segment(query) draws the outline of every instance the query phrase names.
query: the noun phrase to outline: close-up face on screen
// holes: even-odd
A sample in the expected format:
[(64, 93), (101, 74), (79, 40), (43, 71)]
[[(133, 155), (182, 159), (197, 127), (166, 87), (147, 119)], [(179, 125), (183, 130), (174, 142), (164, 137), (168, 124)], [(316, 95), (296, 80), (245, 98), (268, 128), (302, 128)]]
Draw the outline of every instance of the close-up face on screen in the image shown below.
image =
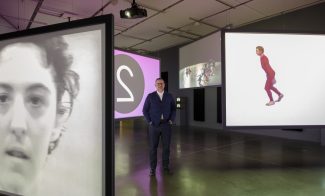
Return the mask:
[(102, 195), (102, 112), (102, 73), (104, 48), (103, 43), (105, 37), (104, 24), (85, 27), (8, 40), (0, 41), (0, 188), (1, 192), (30, 196), (39, 195)]
[(325, 126), (325, 91), (322, 89), (325, 84), (325, 78), (323, 75), (325, 69), (323, 57), (325, 49), (325, 35), (272, 33), (249, 33), (225, 32), (225, 62), (224, 66), (225, 92), (225, 102), (226, 126)]

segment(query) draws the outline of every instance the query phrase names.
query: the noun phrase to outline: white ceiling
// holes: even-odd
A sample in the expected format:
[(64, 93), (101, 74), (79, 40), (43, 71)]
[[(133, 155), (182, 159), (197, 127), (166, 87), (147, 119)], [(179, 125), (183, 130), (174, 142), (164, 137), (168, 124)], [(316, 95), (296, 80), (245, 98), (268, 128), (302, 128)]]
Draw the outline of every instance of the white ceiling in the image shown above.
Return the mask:
[(324, 2), (324, 0), (136, 0), (136, 3), (146, 9), (149, 17), (137, 19), (121, 19), (119, 15), (119, 10), (131, 7), (132, 0), (0, 0), (0, 34), (15, 31), (58, 23), (112, 13), (115, 21), (115, 46), (121, 48), (132, 50), (139, 52), (152, 52), (193, 41), (220, 29), (225, 27), (234, 28), (270, 17), (289, 12), (320, 3)]

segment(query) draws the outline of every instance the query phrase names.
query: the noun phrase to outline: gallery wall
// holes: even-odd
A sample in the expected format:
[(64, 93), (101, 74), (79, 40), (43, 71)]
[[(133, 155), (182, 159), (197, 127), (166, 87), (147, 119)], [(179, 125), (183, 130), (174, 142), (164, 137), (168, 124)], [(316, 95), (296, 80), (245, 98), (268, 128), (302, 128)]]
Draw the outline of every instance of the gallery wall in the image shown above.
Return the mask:
[[(193, 94), (193, 89), (179, 89), (178, 79), (179, 75), (178, 71), (179, 57), (179, 46), (160, 51), (154, 54), (161, 59), (161, 72), (168, 72), (168, 91), (173, 94), (174, 98), (178, 97), (178, 96), (187, 98), (187, 115), (189, 126), (195, 126), (215, 129), (217, 128), (221, 128), (221, 124), (217, 123), (217, 87), (206, 87), (205, 90), (205, 121), (201, 122), (202, 121), (194, 121), (193, 107), (194, 103)], [(175, 123), (178, 124), (178, 122)]]

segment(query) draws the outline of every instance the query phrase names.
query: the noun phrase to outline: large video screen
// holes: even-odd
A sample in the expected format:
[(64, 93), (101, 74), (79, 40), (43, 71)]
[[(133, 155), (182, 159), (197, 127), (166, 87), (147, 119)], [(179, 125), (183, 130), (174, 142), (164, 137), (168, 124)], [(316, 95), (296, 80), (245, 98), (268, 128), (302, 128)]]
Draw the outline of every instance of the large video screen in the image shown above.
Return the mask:
[(241, 126), (266, 127), (270, 126), (275, 127), (325, 126), (325, 79), (324, 75), (325, 71), (324, 61), (325, 43), (325, 35), (314, 34), (264, 33), (226, 32), (224, 34), (224, 70), (225, 110), (224, 110), (226, 126), (240, 127)]
[[(112, 112), (113, 103), (111, 96), (113, 92), (113, 87), (107, 88), (103, 85), (112, 85), (113, 59), (112, 28), (113, 24), (112, 16), (103, 16), (94, 18), (71, 22), (67, 24), (61, 24), (38, 28), (0, 36), (0, 195), (41, 195), (54, 196), (58, 195), (67, 196), (74, 195), (87, 196), (91, 195), (96, 196), (109, 195), (111, 191), (105, 191), (105, 179), (110, 183), (110, 176), (105, 177), (105, 156), (112, 161), (111, 145), (105, 145), (106, 141), (105, 136), (109, 136), (112, 131), (113, 113), (105, 112), (105, 106)], [(111, 176), (110, 168), (106, 168)], [(108, 160), (106, 164), (111, 164)], [(106, 189), (111, 189), (108, 185)]]
[(215, 33), (180, 48), (179, 51), (179, 89), (189, 88), (193, 88), (211, 86), (221, 86), (221, 35), (220, 31)]
[(156, 90), (155, 85), (155, 80), (160, 77), (160, 60), (155, 58), (150, 57), (132, 53), (125, 51), (115, 49), (115, 67), (114, 65), (115, 73), (115, 119), (127, 118), (143, 116), (142, 111), (146, 96), (150, 93)]

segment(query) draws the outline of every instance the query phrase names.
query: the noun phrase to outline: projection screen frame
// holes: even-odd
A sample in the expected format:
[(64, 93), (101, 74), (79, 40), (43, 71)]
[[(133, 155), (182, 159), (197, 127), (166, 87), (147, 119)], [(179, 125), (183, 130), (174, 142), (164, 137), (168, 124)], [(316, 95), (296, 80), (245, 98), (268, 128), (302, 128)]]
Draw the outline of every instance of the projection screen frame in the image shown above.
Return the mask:
[(227, 121), (226, 94), (226, 66), (227, 68), (226, 61), (226, 45), (225, 34), (228, 33), (236, 33), (259, 34), (279, 34), (284, 35), (282, 34), (295, 35), (320, 35), (325, 36), (325, 32), (298, 31), (288, 30), (283, 31), (277, 30), (244, 30), (226, 29), (222, 29), (221, 32), (221, 62), (222, 84), (222, 111), (223, 121), (222, 126), (223, 128), (228, 130), (233, 129), (233, 130), (240, 129), (283, 129), (283, 130), (287, 129), (291, 130), (295, 129), (312, 128), (325, 128), (325, 124), (323, 125), (268, 125), (257, 125), (237, 126), (227, 125)]
[(101, 172), (102, 170), (101, 185), (102, 188), (101, 195), (114, 195), (114, 124), (114, 90), (113, 86), (114, 70), (114, 53), (113, 55), (114, 47), (114, 41), (113, 37), (114, 33), (114, 23), (113, 14), (108, 15), (98, 16), (96, 17), (78, 20), (40, 27), (2, 34), (0, 36), (0, 42), (12, 39), (23, 38), (25, 37), (70, 30), (98, 25), (103, 25), (103, 32), (104, 42), (102, 45), (105, 52), (103, 56), (101, 68), (102, 68), (102, 79), (101, 83), (102, 101), (103, 110), (102, 111), (102, 131), (101, 129), (102, 137), (102, 165)]

